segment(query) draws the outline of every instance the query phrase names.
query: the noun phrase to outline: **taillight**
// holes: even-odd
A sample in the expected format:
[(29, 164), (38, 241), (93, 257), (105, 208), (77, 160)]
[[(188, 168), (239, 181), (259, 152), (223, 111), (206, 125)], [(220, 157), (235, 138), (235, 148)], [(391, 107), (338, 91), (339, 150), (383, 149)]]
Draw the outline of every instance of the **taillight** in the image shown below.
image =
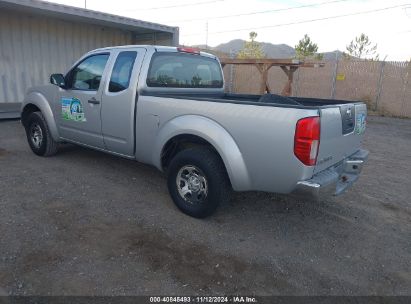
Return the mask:
[(312, 166), (316, 164), (320, 141), (320, 117), (308, 117), (299, 120), (296, 125), (294, 147), (294, 153), (297, 158), (304, 164), (308, 166)]
[(196, 54), (200, 54), (200, 50), (196, 48), (188, 47), (179, 47), (176, 49), (180, 52), (191, 53)]

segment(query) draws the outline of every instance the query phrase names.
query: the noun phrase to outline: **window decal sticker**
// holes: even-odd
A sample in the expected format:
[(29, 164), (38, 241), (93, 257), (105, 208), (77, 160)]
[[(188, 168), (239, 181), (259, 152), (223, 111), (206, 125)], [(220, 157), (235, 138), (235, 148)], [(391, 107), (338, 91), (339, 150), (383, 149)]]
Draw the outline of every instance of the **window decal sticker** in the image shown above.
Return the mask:
[(360, 113), (356, 118), (355, 132), (360, 135), (364, 133), (366, 128), (366, 117), (365, 113)]
[(62, 118), (65, 120), (80, 122), (85, 122), (86, 120), (83, 110), (83, 108), (82, 104), (80, 100), (76, 98), (69, 98), (63, 97), (62, 99), (61, 97), (62, 113)]

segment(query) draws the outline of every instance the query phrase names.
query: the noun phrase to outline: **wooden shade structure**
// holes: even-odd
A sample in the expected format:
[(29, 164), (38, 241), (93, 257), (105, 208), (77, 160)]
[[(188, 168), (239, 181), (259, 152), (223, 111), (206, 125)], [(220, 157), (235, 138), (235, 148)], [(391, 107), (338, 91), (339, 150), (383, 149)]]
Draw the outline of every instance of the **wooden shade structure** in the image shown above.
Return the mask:
[(262, 76), (262, 80), (260, 88), (260, 94), (269, 93), (271, 92), (268, 81), (268, 72), (271, 67), (275, 66), (279, 66), (284, 72), (287, 76), (288, 80), (281, 93), (284, 96), (290, 96), (292, 92), (292, 88), (293, 76), (296, 70), (300, 67), (323, 67), (325, 63), (306, 63), (297, 59), (241, 59), (221, 58), (220, 61), (223, 68), (227, 64), (250, 65), (255, 65), (258, 69)]

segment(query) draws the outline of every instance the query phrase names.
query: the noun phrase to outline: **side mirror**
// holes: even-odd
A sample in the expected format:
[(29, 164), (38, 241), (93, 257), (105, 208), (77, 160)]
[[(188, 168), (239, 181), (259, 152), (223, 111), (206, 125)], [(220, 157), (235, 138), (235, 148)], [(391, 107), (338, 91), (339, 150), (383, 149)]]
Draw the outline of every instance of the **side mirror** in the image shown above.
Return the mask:
[(50, 83), (58, 86), (62, 88), (65, 88), (66, 86), (64, 76), (61, 74), (52, 74), (50, 77)]

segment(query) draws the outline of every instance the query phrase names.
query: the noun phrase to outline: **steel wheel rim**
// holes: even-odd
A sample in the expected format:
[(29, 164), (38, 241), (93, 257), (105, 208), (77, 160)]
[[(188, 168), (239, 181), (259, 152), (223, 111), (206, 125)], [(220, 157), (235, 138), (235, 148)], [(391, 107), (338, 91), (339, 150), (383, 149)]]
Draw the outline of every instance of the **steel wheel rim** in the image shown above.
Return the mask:
[(207, 197), (208, 191), (208, 185), (207, 180), (204, 173), (200, 169), (195, 166), (191, 165), (184, 166), (178, 171), (176, 179), (176, 183), (179, 195), (183, 199), (187, 202), (193, 204), (200, 204), (204, 202)]
[(42, 130), (39, 124), (37, 123), (32, 123), (30, 127), (30, 138), (32, 143), (36, 148), (40, 148), (41, 145), (43, 140), (43, 135)]

